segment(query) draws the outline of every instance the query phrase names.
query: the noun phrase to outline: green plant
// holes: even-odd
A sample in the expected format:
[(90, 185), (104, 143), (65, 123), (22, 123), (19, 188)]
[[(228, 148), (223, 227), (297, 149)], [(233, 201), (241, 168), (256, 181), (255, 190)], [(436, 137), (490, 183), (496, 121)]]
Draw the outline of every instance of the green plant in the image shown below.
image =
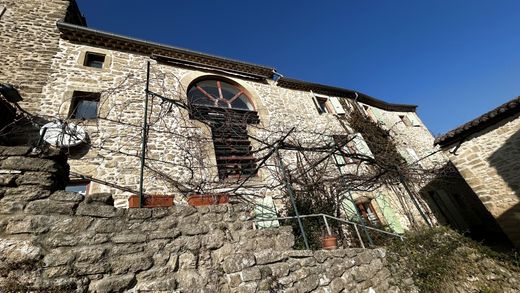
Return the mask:
[[(388, 259), (393, 269), (393, 273), (397, 280), (403, 280), (410, 277), (421, 292), (447, 292), (454, 286), (458, 287), (472, 277), (480, 275), (483, 269), (481, 264), (483, 260), (487, 260), (491, 263), (516, 273), (520, 273), (520, 268), (517, 261), (509, 255), (496, 252), (446, 227), (438, 227), (407, 233), (405, 241), (394, 241), (388, 247)], [(478, 287), (481, 292), (496, 292), (500, 287), (499, 281), (489, 282), (481, 277)]]

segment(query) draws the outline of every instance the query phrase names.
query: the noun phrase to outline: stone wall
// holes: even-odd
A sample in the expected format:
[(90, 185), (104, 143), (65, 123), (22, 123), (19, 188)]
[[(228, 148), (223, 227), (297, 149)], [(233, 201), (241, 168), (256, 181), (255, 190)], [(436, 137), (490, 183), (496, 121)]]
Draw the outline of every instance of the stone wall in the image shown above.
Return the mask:
[[(92, 193), (109, 192), (113, 194), (116, 206), (126, 206), (128, 197), (139, 187), (139, 161), (144, 100), (143, 90), (146, 77), (146, 62), (151, 61), (151, 90), (169, 98), (185, 102), (187, 88), (192, 81), (203, 76), (216, 76), (214, 71), (159, 64), (145, 55), (134, 52), (108, 49), (99, 44), (95, 45), (84, 44), (61, 39), (55, 23), (65, 17), (69, 1), (30, 1), (22, 3), (0, 0), (8, 8), (0, 23), (5, 32), (0, 38), (9, 53), (0, 57), (5, 59), (0, 80), (11, 82), (20, 88), (24, 100), (20, 105), (31, 113), (43, 118), (40, 124), (56, 119), (60, 119), (79, 124), (87, 130), (90, 140), (87, 146), (69, 149), (71, 171), (98, 179), (97, 183), (91, 183), (89, 189)], [(219, 192), (231, 185), (218, 180), (210, 128), (189, 119), (187, 111), (165, 104), (158, 98), (151, 100), (150, 115), (151, 123), (144, 180), (145, 193), (172, 195), (179, 202), (194, 190), (205, 192)], [(249, 134), (262, 140), (272, 142), (295, 126), (294, 134), (287, 138), (312, 143), (324, 142), (324, 137), (336, 134), (345, 134), (347, 130), (333, 113), (319, 114), (313, 102), (313, 95), (310, 91), (293, 90), (281, 87), (271, 80), (257, 81), (221, 73), (219, 77), (231, 80), (245, 89), (253, 101), (260, 118), (260, 124), (248, 127)], [(380, 110), (384, 121), (400, 148), (411, 147), (421, 157), (434, 151), (432, 136), (420, 121), (417, 127), (410, 127), (400, 123), (399, 115), (410, 115), (418, 120), (417, 114)], [(283, 190), (277, 179), (274, 158), (267, 161), (269, 167), (261, 168), (255, 178), (238, 190), (237, 194), (253, 194), (258, 197), (273, 196), (280, 207), (285, 199)], [(401, 226), (409, 228), (412, 222), (424, 222), (401, 185), (397, 188), (383, 188), (367, 195), (371, 197), (384, 196), (393, 210), (397, 212)], [(74, 91), (101, 93), (98, 118), (84, 121), (68, 120)], [(103, 68), (86, 67), (84, 61), (87, 52), (106, 55)], [(281, 151), (288, 167), (294, 167), (296, 162), (289, 153)], [(446, 158), (439, 154), (427, 160), (435, 159), (440, 162), (446, 162)], [(265, 146), (255, 141), (251, 141), (255, 150)], [(382, 212), (376, 204), (375, 208), (381, 217)], [(268, 152), (255, 153), (258, 158)], [(109, 184), (99, 184), (102, 180)], [(425, 212), (430, 212), (425, 204)]]
[(153, 209), (115, 209), (111, 194), (91, 194), (85, 198), (79, 194), (58, 190), (63, 186), (68, 170), (63, 154), (48, 151), (38, 155), (28, 155), (31, 150), (26, 147), (1, 147), (0, 232), (0, 291), (116, 292), (124, 291), (143, 292), (173, 292), (267, 292), (271, 291), (300, 292), (338, 292), (344, 289), (357, 292), (371, 288), (381, 291), (398, 290), (391, 283), (390, 271), (385, 266), (385, 250), (354, 249), (327, 251), (291, 251), (294, 239), (289, 227), (260, 230), (253, 229), (250, 209), (244, 204), (201, 207), (181, 206)]
[[(139, 185), (139, 161), (136, 155), (140, 152), (143, 109), (143, 86), (146, 80), (146, 62), (150, 60), (147, 56), (61, 40), (59, 58), (54, 58), (52, 80), (44, 89), (44, 98), (40, 100), (39, 114), (49, 119), (56, 118), (65, 119), (68, 114), (74, 91), (89, 91), (102, 93), (100, 107), (100, 118), (95, 121), (73, 121), (85, 127), (91, 137), (91, 145), (87, 152), (77, 159), (70, 160), (72, 171), (137, 190)], [(157, 98), (152, 103), (151, 113), (153, 124), (150, 130), (147, 158), (151, 168), (145, 170), (144, 188), (149, 193), (174, 195), (177, 201), (182, 201), (185, 196), (172, 181), (193, 186), (199, 183), (209, 192), (229, 187), (216, 179), (216, 164), (210, 130), (206, 126), (189, 119), (187, 111), (174, 106), (171, 111)], [(297, 130), (288, 139), (304, 142), (325, 144), (324, 137), (336, 134), (344, 134), (346, 130), (334, 113), (319, 114), (313, 102), (312, 92), (281, 88), (271, 81), (261, 82), (223, 74), (222, 77), (231, 80), (247, 90), (255, 105), (260, 118), (260, 124), (248, 126), (249, 134), (262, 140), (272, 142), (293, 127)], [(212, 72), (159, 64), (151, 60), (151, 90), (169, 98), (185, 102), (187, 88), (192, 81), (202, 76), (215, 76)], [(425, 126), (411, 127), (398, 123), (400, 114), (412, 115), (417, 119), (416, 114), (380, 110), (400, 147), (416, 148), (419, 157), (434, 152), (433, 138)], [(283, 199), (284, 193), (280, 187), (270, 188), (278, 183), (274, 157), (266, 162), (270, 167), (261, 168), (258, 174), (240, 192), (262, 196), (267, 195)], [(382, 188), (370, 196), (384, 195), (393, 208), (399, 214), (402, 227), (410, 227), (410, 220), (404, 216), (404, 208), (421, 223), (420, 215), (401, 187), (402, 194), (396, 195), (391, 188)], [(126, 206), (129, 193), (100, 184), (94, 183), (90, 186), (93, 192), (112, 192), (117, 206)], [(102, 69), (85, 67), (81, 61), (86, 52), (94, 52), (106, 55), (106, 64)], [(295, 167), (295, 162), (290, 153), (281, 151), (288, 168)], [(253, 140), (252, 145), (255, 150), (266, 146)], [(187, 166), (185, 158), (191, 158), (190, 163), (203, 162), (199, 165)], [(435, 158), (445, 163), (448, 159), (439, 153)], [(254, 154), (258, 157), (265, 155), (266, 151)], [(168, 175), (167, 179), (156, 171)]]
[(38, 100), (42, 98), (42, 87), (47, 84), (51, 69), (52, 61), (58, 51), (59, 32), (56, 26), (57, 21), (65, 18), (70, 0), (51, 0), (45, 1), (31, 0), (27, 1), (5, 0), (0, 0), (0, 7), (4, 7), (5, 11), (0, 20), (0, 50), (3, 54), (0, 54), (0, 83), (6, 82), (16, 85), (25, 101), (20, 103), (28, 112), (38, 111)]
[[(453, 145), (446, 147), (446, 152), (469, 185), (473, 189), (485, 206), (497, 220), (502, 229), (516, 246), (520, 247), (520, 232), (518, 226), (520, 215), (520, 178), (519, 174), (520, 164), (520, 119), (518, 114), (476, 133), (463, 140), (460, 146)], [(455, 153), (450, 153), (455, 149)]]

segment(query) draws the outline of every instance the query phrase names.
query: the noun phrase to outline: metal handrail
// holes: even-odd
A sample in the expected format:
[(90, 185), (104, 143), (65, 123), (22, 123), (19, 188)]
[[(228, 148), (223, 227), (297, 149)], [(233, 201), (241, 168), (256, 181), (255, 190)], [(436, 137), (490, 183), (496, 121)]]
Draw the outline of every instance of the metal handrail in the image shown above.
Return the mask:
[[(348, 224), (353, 225), (362, 248), (366, 248), (357, 227), (357, 226), (361, 224), (354, 222), (350, 221), (325, 214), (310, 214), (306, 215), (292, 216), (287, 217), (267, 218), (255, 218), (254, 221), (257, 222), (271, 221), (280, 220), (294, 219), (298, 218), (321, 217), (323, 218), (327, 231), (328, 235), (332, 235), (329, 224), (328, 223), (327, 218), (333, 219)], [(364, 228), (375, 231), (381, 233), (397, 237), (402, 241), (403, 241), (405, 237), (399, 234), (394, 233), (375, 228), (364, 225), (363, 224)]]

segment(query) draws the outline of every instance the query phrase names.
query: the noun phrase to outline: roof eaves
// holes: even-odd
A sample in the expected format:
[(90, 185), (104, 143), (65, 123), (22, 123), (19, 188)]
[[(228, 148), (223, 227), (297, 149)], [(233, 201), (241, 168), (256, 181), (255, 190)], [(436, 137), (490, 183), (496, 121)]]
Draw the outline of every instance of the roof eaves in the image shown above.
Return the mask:
[(273, 68), (231, 59), (163, 44), (125, 36), (63, 22), (58, 22), (57, 26), (60, 30), (64, 39), (81, 42), (92, 43), (98, 46), (110, 47), (123, 50), (134, 51), (148, 55), (154, 54), (168, 56), (185, 60), (189, 62), (197, 62), (209, 67), (213, 66), (245, 74), (253, 74), (257, 76), (262, 76), (266, 78), (272, 78), (275, 69)]
[(314, 92), (321, 94), (355, 99), (357, 92), (357, 101), (389, 111), (415, 112), (417, 107), (416, 105), (400, 104), (395, 104), (386, 102), (356, 91), (327, 85), (298, 80), (290, 78), (283, 77), (278, 80), (277, 85), (287, 88), (308, 91), (312, 90)]
[(475, 133), (499, 122), (520, 112), (520, 96), (519, 96), (480, 116), (454, 129), (439, 137), (435, 140), (434, 144), (444, 147), (460, 141)]

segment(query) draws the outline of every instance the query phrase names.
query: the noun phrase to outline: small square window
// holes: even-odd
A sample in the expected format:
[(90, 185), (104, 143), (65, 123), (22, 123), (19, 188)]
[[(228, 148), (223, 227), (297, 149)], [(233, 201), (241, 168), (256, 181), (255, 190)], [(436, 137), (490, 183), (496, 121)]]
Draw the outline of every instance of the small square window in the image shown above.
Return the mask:
[(86, 180), (79, 180), (77, 181), (72, 181), (65, 187), (65, 191), (74, 192), (81, 194), (85, 196), (88, 194), (89, 187), (90, 181)]
[(320, 114), (325, 113), (329, 113), (328, 109), (326, 103), (327, 105), (327, 98), (322, 98), (316, 97), (317, 104), (318, 108), (318, 111)]
[(103, 68), (103, 65), (105, 61), (105, 55), (88, 52), (87, 52), (85, 56), (84, 66), (96, 68)]
[(72, 101), (69, 113), (69, 118), (74, 119), (96, 119), (98, 115), (98, 106), (100, 98), (100, 93), (96, 93), (75, 91), (73, 95)]

